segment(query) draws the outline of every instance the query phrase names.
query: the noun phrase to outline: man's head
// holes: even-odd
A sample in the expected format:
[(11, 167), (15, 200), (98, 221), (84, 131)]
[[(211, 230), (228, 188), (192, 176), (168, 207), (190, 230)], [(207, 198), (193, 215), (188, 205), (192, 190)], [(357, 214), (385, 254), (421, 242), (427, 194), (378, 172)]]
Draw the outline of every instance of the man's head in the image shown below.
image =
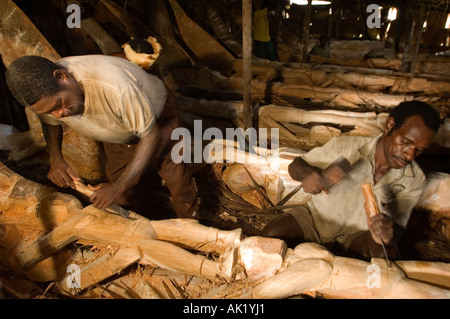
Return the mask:
[(327, 36), (323, 35), (321, 36), (320, 36), (319, 40), (320, 46), (325, 47), (328, 39), (327, 40)]
[(6, 78), (7, 84), (13, 95), (19, 103), (30, 108), (34, 112), (38, 114), (51, 114), (57, 118), (83, 113), (84, 107), (84, 96), (82, 87), (68, 71), (47, 59), (37, 56), (24, 56), (13, 61), (9, 66), (6, 72)]
[(383, 138), (383, 151), (388, 165), (392, 168), (400, 168), (405, 166), (419, 155), (430, 146), (440, 126), (441, 120), (437, 111), (426, 103), (418, 101), (410, 101), (401, 103), (391, 111), (385, 123)]

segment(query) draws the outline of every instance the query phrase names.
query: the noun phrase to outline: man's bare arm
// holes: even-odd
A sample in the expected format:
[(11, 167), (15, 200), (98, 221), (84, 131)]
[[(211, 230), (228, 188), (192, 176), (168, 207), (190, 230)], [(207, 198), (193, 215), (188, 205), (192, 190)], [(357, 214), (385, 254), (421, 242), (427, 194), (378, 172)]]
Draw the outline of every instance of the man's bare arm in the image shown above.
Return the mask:
[(400, 240), (404, 234), (405, 228), (402, 227), (392, 222), (391, 218), (385, 214), (380, 213), (371, 218), (368, 223), (369, 229), (373, 239), (377, 244), (381, 244), (381, 241), (386, 244), (389, 245), (397, 244)]
[(142, 136), (137, 146), (133, 157), (125, 169), (123, 173), (115, 183), (103, 183), (96, 186), (89, 186), (96, 192), (89, 198), (96, 208), (105, 208), (109, 206), (129, 187), (131, 182), (137, 178), (139, 178), (148, 166), (159, 144), (160, 138), (160, 132), (159, 128), (156, 124), (146, 135)]
[(320, 174), (320, 169), (310, 165), (304, 160), (300, 157), (297, 157), (288, 167), (288, 171), (291, 177), (295, 180), (302, 182), (302, 186), (304, 191), (308, 193), (317, 194), (324, 190), (325, 190), (323, 178)]
[(47, 143), (48, 152), (49, 152), (50, 169), (47, 176), (52, 182), (60, 187), (68, 187), (75, 188), (74, 179), (78, 179), (78, 176), (64, 159), (61, 151), (63, 135), (63, 130), (61, 125), (49, 125), (45, 123), (41, 122), (42, 127), (44, 136)]

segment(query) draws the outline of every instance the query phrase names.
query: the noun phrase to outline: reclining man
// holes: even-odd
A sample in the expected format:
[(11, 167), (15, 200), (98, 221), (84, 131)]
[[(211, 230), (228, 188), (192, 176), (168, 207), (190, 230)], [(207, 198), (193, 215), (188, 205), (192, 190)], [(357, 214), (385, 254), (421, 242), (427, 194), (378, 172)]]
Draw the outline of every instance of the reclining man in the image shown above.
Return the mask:
[(164, 83), (157, 77), (146, 72), (134, 64), (122, 58), (100, 55), (88, 55), (63, 58), (54, 63), (44, 58), (35, 56), (24, 56), (12, 62), (6, 72), (7, 83), (15, 98), (22, 104), (38, 115), (41, 121), (50, 157), (50, 169), (47, 178), (60, 187), (75, 187), (74, 180), (79, 178), (61, 155), (62, 135), (62, 123), (83, 135), (103, 143), (106, 158), (105, 171), (108, 182), (91, 187), (96, 190), (90, 199), (97, 208), (105, 208), (114, 203), (139, 212), (139, 200), (137, 193), (140, 185), (145, 185), (145, 174), (152, 168), (156, 169), (170, 191), (175, 210), (178, 217), (199, 219), (196, 187), (192, 176), (183, 163), (176, 164), (171, 160), (170, 153), (172, 146), (178, 141), (171, 141), (171, 132), (181, 124), (178, 113), (176, 101), (172, 95), (168, 95)]
[[(293, 179), (301, 181), (304, 191), (313, 194), (310, 201), (279, 216), (265, 227), (261, 232), (261, 236), (274, 237), (284, 239), (289, 246), (293, 247), (302, 242), (309, 241), (332, 246), (336, 243), (351, 256), (366, 259), (373, 257), (385, 257), (380, 242), (385, 243), (389, 258), (399, 259), (399, 251), (396, 245), (404, 232), (412, 211), (420, 196), (425, 183), (425, 175), (414, 160), (416, 156), (420, 155), (432, 142), (441, 122), (438, 112), (426, 103), (415, 101), (401, 103), (391, 111), (384, 125), (383, 133), (375, 137), (353, 136), (345, 136), (334, 138), (324, 145), (313, 149), (304, 155), (296, 158), (289, 166), (289, 173)], [(320, 172), (343, 155), (352, 165), (350, 170), (341, 181), (328, 189)], [(371, 183), (381, 212), (370, 220), (366, 218), (362, 185), (367, 182)]]

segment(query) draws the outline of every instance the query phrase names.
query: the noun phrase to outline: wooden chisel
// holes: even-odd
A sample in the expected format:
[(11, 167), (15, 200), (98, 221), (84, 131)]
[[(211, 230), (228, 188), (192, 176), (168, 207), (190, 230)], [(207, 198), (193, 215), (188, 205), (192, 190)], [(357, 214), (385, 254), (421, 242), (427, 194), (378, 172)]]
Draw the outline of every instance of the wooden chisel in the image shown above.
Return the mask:
[[(378, 202), (377, 202), (375, 194), (373, 192), (372, 185), (369, 183), (363, 183), (362, 188), (363, 194), (366, 202), (367, 208), (366, 212), (368, 220), (372, 219), (375, 216), (380, 213), (379, 211)], [(388, 268), (390, 268), (390, 263), (385, 246), (383, 242), (380, 237), (381, 246), (383, 250)]]
[[(119, 205), (112, 203), (109, 207), (105, 208), (106, 211), (117, 214), (125, 218), (131, 219), (130, 216), (130, 211), (119, 206)], [(90, 197), (95, 191), (91, 189), (81, 181), (74, 180), (74, 181), (76, 188), (75, 188), (78, 192), (87, 196)]]

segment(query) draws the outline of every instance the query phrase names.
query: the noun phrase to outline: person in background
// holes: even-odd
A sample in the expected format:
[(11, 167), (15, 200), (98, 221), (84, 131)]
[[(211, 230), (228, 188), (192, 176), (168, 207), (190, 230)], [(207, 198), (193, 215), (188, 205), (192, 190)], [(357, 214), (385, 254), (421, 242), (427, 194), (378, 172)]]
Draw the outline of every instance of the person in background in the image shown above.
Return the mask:
[(271, 38), (270, 33), (270, 25), (268, 15), (268, 5), (266, 0), (254, 0), (255, 10), (253, 16), (253, 37), (254, 55), (257, 57), (274, 61), (279, 61), (278, 53), (275, 45)]
[(330, 49), (327, 45), (327, 38), (325, 35), (321, 35), (319, 40), (319, 44), (313, 47), (311, 51), (310, 50), (309, 55), (316, 55), (321, 56), (326, 58), (330, 58)]

